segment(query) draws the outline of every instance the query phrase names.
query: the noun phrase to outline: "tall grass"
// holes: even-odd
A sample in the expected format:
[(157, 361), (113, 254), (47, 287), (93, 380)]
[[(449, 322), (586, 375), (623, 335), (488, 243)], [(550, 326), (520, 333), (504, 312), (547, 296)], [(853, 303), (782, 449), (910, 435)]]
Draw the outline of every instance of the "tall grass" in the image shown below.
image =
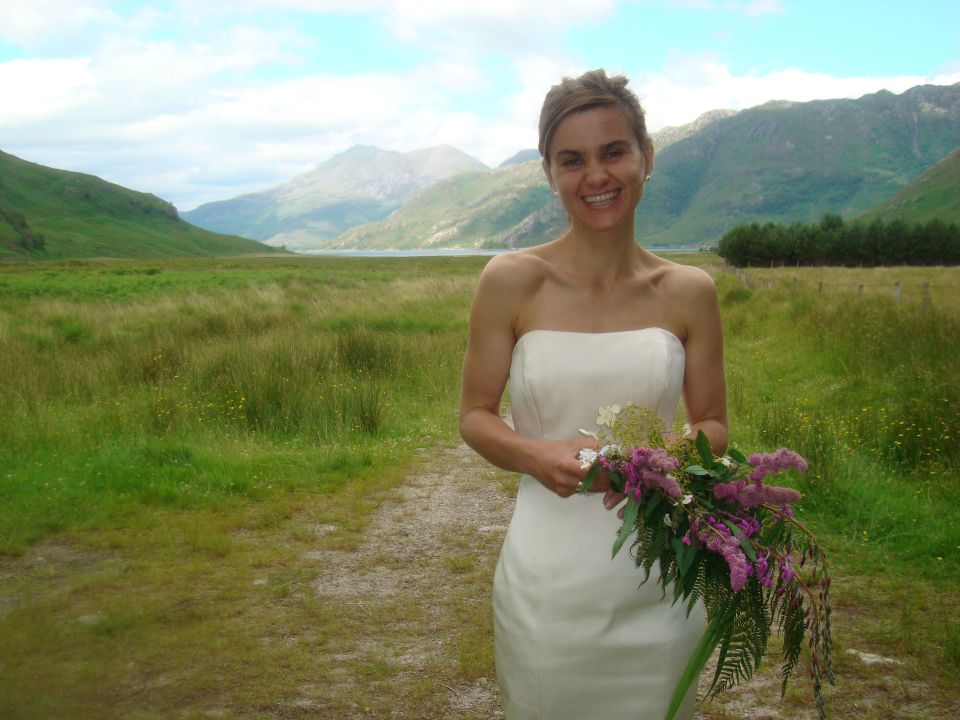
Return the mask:
[[(794, 284), (795, 268), (771, 272), (751, 290), (730, 273), (719, 278), (728, 331), (727, 344), (733, 429), (768, 446), (789, 445), (809, 458), (813, 471), (806, 482), (807, 506), (822, 515), (821, 523), (854, 539), (877, 544), (929, 572), (960, 576), (960, 443), (960, 296), (960, 273), (955, 269), (931, 269), (928, 275), (944, 290), (930, 307), (918, 302), (896, 304), (892, 296), (864, 297), (855, 292), (822, 298), (814, 271)], [(873, 271), (847, 270), (844, 277), (852, 289), (875, 278)]]
[(267, 485), (252, 470), (258, 456), (275, 455), (279, 446), (289, 458), (311, 458), (318, 472), (285, 474), (282, 462), (275, 470), (276, 486), (323, 486), (357, 470), (357, 457), (381, 467), (395, 462), (424, 432), (451, 438), (467, 308), (481, 260), (451, 265), (448, 261), (266, 259), (172, 263), (160, 268), (132, 263), (73, 263), (68, 266), (6, 267), (2, 283), (15, 289), (0, 301), (0, 461), (0, 551), (17, 552), (48, 534), (124, 516), (132, 505), (198, 506), (237, 496), (257, 497)]

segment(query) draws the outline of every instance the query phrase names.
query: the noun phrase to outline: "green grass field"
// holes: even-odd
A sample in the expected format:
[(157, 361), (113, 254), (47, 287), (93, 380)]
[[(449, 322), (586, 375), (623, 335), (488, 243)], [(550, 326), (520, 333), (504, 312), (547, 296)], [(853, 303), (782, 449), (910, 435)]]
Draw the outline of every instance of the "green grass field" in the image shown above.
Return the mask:
[[(385, 697), (404, 692), (402, 677), (373, 661), (338, 668), (327, 655), (368, 620), (311, 602), (310, 577), (294, 560), (310, 545), (350, 550), (362, 539), (368, 516), (413, 467), (419, 450), (456, 443), (456, 405), (470, 298), (484, 258), (259, 258), (222, 260), (94, 261), (0, 265), (0, 667), (0, 707), (13, 718), (202, 717), (212, 697), (234, 717), (283, 717), (269, 708), (270, 699), (287, 695), (307, 673), (317, 683), (340, 672), (358, 673)], [(902, 659), (897, 681), (926, 693), (926, 718), (960, 704), (955, 678), (960, 666), (960, 362), (960, 269), (774, 269), (750, 272), (749, 285), (707, 253), (671, 258), (706, 266), (716, 277), (724, 315), (732, 441), (746, 451), (789, 445), (811, 460), (801, 512), (833, 555), (840, 677), (867, 673), (841, 655), (849, 646)], [(461, 612), (465, 636), (481, 639), (443, 668), (443, 683), (493, 674), (486, 617)], [(836, 717), (895, 717), (881, 707), (861, 712), (856, 695), (842, 686), (834, 694)], [(485, 574), (464, 585), (458, 606), (488, 597)], [(317, 639), (312, 646), (266, 641), (307, 625)], [(303, 532), (304, 523), (336, 528), (320, 540)], [(411, 606), (393, 609), (406, 622), (427, 622)], [(140, 703), (128, 688), (149, 686)], [(898, 279), (904, 288), (898, 305), (891, 290)], [(930, 283), (930, 303), (923, 305), (923, 283)], [(419, 687), (427, 706), (432, 689)]]

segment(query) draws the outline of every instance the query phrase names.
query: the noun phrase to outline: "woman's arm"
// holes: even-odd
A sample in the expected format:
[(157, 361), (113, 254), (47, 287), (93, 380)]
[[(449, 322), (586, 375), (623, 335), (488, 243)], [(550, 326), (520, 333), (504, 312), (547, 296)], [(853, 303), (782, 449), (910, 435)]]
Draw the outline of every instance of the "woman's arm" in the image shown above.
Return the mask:
[(686, 356), (683, 392), (684, 403), (693, 438), (701, 429), (707, 435), (715, 454), (722, 455), (726, 450), (728, 442), (728, 428), (725, 378), (724, 374), (722, 326), (718, 298), (714, 282), (706, 272), (695, 268), (685, 268), (681, 306), (687, 331), (684, 347)]
[(499, 407), (508, 376), (516, 337), (515, 323), (518, 310), (535, 292), (539, 279), (528, 258), (502, 254), (490, 261), (481, 275), (471, 312), (469, 338), (464, 360), (459, 424), (462, 438), (479, 454), (498, 467), (531, 475), (549, 489), (564, 497), (573, 494), (586, 472), (575, 457), (577, 449), (594, 446), (590, 438), (555, 441), (545, 441), (524, 437), (507, 426), (499, 416)]

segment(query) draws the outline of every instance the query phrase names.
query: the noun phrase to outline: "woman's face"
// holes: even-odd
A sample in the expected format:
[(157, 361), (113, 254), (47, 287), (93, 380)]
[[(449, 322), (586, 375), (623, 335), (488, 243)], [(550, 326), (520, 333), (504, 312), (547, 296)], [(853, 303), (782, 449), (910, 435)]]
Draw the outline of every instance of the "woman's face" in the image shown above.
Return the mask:
[(633, 222), (633, 213), (643, 194), (644, 179), (649, 170), (650, 160), (641, 152), (640, 145), (625, 113), (617, 106), (606, 105), (568, 114), (558, 125), (548, 147), (548, 161), (543, 164), (551, 185), (558, 194), (575, 228), (587, 230), (612, 230)]

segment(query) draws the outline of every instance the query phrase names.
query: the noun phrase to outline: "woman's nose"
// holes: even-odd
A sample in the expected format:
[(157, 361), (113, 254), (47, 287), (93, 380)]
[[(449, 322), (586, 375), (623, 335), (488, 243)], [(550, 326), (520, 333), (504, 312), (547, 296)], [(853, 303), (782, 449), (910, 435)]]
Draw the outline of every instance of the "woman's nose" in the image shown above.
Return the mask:
[(599, 163), (594, 162), (588, 164), (586, 168), (585, 178), (586, 182), (592, 185), (601, 185), (605, 183), (608, 177), (608, 174), (605, 168)]

